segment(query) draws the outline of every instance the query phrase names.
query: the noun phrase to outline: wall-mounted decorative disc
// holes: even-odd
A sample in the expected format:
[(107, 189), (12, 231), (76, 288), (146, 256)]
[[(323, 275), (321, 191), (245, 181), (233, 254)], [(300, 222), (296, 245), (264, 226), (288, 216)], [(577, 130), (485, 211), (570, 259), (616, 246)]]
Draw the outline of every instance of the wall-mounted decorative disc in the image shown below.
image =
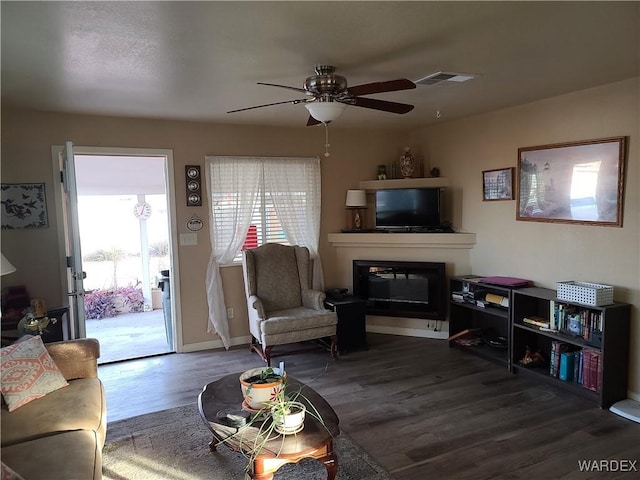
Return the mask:
[(194, 215), (187, 221), (186, 225), (187, 229), (194, 232), (200, 231), (203, 227), (204, 226), (204, 222), (198, 216)]

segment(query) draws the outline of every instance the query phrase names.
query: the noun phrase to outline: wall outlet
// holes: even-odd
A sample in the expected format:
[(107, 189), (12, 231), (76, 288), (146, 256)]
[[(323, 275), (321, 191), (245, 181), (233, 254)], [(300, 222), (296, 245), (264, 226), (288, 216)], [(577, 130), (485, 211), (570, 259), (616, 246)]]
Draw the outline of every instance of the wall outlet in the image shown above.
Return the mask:
[(234, 309), (232, 308), (227, 308), (227, 318), (229, 319), (233, 319), (234, 317)]
[(179, 235), (179, 240), (180, 246), (193, 246), (198, 245), (198, 238), (196, 233), (190, 233), (188, 234), (184, 233)]

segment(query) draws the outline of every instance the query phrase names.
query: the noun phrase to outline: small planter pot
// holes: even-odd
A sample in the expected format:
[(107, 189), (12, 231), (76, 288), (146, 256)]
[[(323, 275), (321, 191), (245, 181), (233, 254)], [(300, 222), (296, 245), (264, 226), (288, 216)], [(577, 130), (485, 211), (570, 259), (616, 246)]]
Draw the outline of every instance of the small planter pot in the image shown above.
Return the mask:
[(274, 427), (277, 432), (283, 434), (294, 434), (300, 432), (304, 427), (304, 422), (306, 411), (305, 405), (299, 402), (291, 401), (282, 406), (273, 407), (271, 413), (274, 424)]
[(243, 406), (251, 410), (259, 410), (265, 407), (267, 402), (273, 402), (280, 398), (284, 388), (284, 382), (286, 378), (286, 373), (280, 372), (278, 368), (273, 368), (273, 370), (279, 377), (271, 381), (263, 382), (255, 380), (270, 367), (261, 367), (259, 368), (251, 369), (244, 372), (240, 375), (240, 380), (241, 388), (244, 399)]

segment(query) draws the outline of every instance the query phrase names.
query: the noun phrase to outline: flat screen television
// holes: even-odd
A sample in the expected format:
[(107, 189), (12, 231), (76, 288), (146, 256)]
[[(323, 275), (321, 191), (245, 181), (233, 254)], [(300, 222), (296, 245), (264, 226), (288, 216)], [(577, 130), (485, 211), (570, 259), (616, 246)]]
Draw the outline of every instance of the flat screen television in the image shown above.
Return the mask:
[(377, 190), (375, 196), (376, 209), (375, 214), (376, 228), (387, 229), (403, 229), (407, 230), (438, 227), (441, 225), (441, 205), (439, 188), (410, 188), (406, 189), (397, 189)]

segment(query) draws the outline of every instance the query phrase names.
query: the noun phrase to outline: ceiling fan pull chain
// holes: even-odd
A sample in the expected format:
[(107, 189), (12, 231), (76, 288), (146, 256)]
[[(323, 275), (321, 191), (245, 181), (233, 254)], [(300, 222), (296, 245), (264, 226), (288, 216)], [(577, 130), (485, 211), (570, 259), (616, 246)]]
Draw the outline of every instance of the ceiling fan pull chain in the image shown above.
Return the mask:
[(329, 151), (330, 143), (329, 145), (329, 140), (328, 123), (324, 122), (323, 124), (325, 128), (325, 151), (324, 155), (325, 157), (329, 157), (330, 155)]

